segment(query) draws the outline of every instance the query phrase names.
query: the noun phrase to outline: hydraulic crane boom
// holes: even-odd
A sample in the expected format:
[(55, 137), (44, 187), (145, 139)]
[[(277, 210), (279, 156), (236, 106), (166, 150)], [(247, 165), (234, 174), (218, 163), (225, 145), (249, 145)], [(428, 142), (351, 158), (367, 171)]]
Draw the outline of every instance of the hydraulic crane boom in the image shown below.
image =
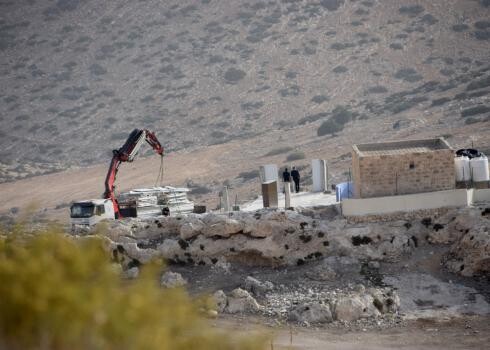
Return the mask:
[(118, 169), (122, 162), (132, 162), (135, 158), (143, 142), (146, 141), (154, 149), (156, 153), (163, 157), (164, 150), (154, 133), (146, 129), (134, 129), (130, 134), (128, 138), (122, 147), (116, 150), (113, 150), (113, 156), (106, 176), (104, 198), (112, 201), (114, 207), (115, 219), (120, 218), (121, 216), (119, 205), (115, 196), (115, 182)]

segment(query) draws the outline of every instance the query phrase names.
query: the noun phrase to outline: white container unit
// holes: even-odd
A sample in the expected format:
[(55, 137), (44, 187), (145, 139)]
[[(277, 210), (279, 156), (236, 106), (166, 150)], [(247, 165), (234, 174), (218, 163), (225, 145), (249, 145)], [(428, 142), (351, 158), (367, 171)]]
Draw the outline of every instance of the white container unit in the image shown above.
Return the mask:
[(327, 181), (326, 162), (325, 160), (317, 159), (312, 159), (312, 175), (313, 187), (312, 192), (324, 192), (327, 188)]
[(477, 183), (482, 182), (486, 182), (490, 181), (490, 176), (488, 159), (486, 156), (482, 155), (482, 156), (470, 159), (470, 165), (472, 176), (472, 178), (473, 182)]
[(277, 165), (273, 164), (270, 164), (266, 165), (260, 166), (260, 174), (261, 182), (263, 183), (267, 183), (273, 181), (279, 182), (278, 181), (278, 170)]
[(456, 157), (455, 160), (455, 164), (456, 182), (467, 182), (471, 180), (470, 159), (466, 156), (462, 156), (460, 157)]

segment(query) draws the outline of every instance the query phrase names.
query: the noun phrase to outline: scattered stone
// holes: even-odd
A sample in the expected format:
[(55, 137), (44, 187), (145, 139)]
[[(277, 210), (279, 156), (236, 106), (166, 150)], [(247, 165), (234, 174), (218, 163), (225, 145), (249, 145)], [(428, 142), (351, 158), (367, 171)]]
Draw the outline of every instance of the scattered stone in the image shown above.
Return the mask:
[(337, 276), (336, 272), (330, 266), (323, 264), (319, 266), (315, 266), (312, 270), (306, 272), (306, 276), (310, 279), (316, 281), (333, 281)]
[(484, 275), (490, 273), (490, 233), (488, 229), (488, 226), (478, 225), (469, 230), (463, 237), (452, 246), (448, 254), (446, 265), (449, 269), (456, 273), (469, 277), (479, 275)]
[(217, 311), (219, 313), (223, 313), (225, 310), (228, 304), (227, 297), (225, 293), (221, 290), (217, 290), (213, 295), (214, 302), (216, 303)]
[(240, 288), (236, 288), (228, 296), (227, 300), (228, 302), (225, 311), (232, 314), (237, 313), (252, 313), (260, 311), (263, 307), (257, 303), (257, 302), (247, 291)]
[(271, 282), (268, 281), (262, 282), (250, 276), (248, 276), (245, 281), (244, 288), (246, 290), (252, 293), (253, 295), (258, 296), (263, 296), (268, 292), (273, 290), (274, 286)]
[(185, 286), (188, 282), (183, 278), (181, 274), (169, 271), (167, 271), (162, 275), (161, 280), (161, 286), (165, 287), (166, 288), (172, 288)]
[(359, 319), (363, 316), (365, 305), (358, 296), (343, 296), (345, 297), (340, 297), (334, 305), (334, 314), (336, 320), (350, 322), (355, 321)]
[(139, 268), (135, 266), (136, 267), (129, 268), (128, 270), (124, 271), (123, 276), (128, 279), (136, 279), (139, 275)]
[(329, 323), (333, 321), (332, 314), (329, 306), (324, 304), (316, 303), (310, 303), (306, 304), (295, 306), (289, 310), (288, 317), (290, 321), (306, 324), (314, 324)]

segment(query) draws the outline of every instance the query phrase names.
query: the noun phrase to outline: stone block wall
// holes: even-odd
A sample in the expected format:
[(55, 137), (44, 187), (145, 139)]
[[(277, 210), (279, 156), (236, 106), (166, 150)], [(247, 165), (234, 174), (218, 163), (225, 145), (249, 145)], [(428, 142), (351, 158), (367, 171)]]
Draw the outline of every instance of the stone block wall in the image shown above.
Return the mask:
[(353, 164), (353, 174), (355, 186), (354, 198), (365, 198), (398, 195), (447, 190), (455, 188), (454, 153), (451, 149), (440, 149), (426, 152), (418, 152), (388, 155), (373, 155), (363, 156), (354, 151), (352, 152)]

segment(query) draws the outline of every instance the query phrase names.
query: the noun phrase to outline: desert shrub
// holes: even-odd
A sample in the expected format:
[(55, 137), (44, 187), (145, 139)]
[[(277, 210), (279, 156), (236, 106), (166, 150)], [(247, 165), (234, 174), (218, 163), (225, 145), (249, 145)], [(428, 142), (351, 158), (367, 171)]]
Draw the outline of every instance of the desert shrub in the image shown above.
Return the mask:
[(483, 30), (490, 28), (490, 21), (489, 21), (481, 20), (483, 21), (478, 21), (474, 23), (475, 28)]
[(416, 82), (422, 80), (423, 78), (419, 73), (418, 75), (417, 71), (411, 68), (400, 68), (394, 75), (395, 78), (409, 82)]
[(338, 43), (333, 43), (330, 47), (331, 49), (338, 50), (343, 50), (349, 48), (355, 47), (355, 44), (351, 43), (342, 43), (336, 42)]
[(300, 119), (298, 122), (299, 125), (303, 125), (317, 121), (328, 116), (328, 113), (324, 112), (322, 112), (315, 114), (306, 116), (306, 117)]
[(250, 171), (241, 172), (238, 174), (238, 178), (242, 178), (245, 181), (249, 181), (254, 179), (259, 178), (260, 174), (258, 170), (252, 170)]
[(400, 14), (407, 15), (410, 17), (415, 17), (425, 11), (424, 7), (420, 5), (409, 5), (407, 6), (403, 6), (399, 8), (399, 10)]
[(90, 71), (92, 75), (97, 76), (99, 76), (103, 75), (107, 73), (107, 69), (106, 69), (102, 66), (98, 64), (92, 64), (89, 68)]
[(399, 43), (392, 43), (391, 45), (390, 43), (390, 48), (396, 50), (401, 50), (403, 49), (403, 45)]
[(243, 79), (246, 75), (247, 74), (243, 71), (239, 69), (234, 68), (230, 68), (225, 72), (224, 77), (224, 78), (226, 82), (231, 84), (235, 84), (239, 81)]
[(330, 11), (335, 11), (338, 9), (344, 4), (344, 0), (320, 0), (320, 6)]
[(76, 100), (80, 99), (83, 95), (83, 93), (89, 90), (87, 87), (79, 86), (81, 87), (73, 86), (72, 87), (68, 87), (63, 89), (60, 96), (66, 99), (75, 101)]
[(253, 102), (249, 101), (241, 104), (241, 109), (247, 111), (258, 109), (260, 109), (264, 104), (265, 103), (261, 101)]
[(482, 122), (482, 120), (478, 118), (471, 117), (467, 117), (469, 118), (466, 118), (464, 123), (467, 125), (474, 124), (480, 122)]
[(214, 131), (210, 133), (211, 138), (223, 138), (227, 136), (227, 133), (223, 132), (218, 130), (219, 131)]
[(292, 161), (299, 160), (307, 158), (306, 157), (305, 153), (301, 151), (296, 151), (291, 153), (286, 157), (286, 161)]
[(352, 112), (349, 107), (338, 105), (340, 106), (336, 106), (332, 112), (332, 119), (338, 124), (342, 125), (347, 123), (351, 121), (356, 117), (357, 117), (357, 113), (356, 112)]
[(316, 95), (310, 100), (315, 103), (320, 104), (324, 102), (329, 100), (328, 96), (322, 95)]
[(445, 76), (449, 76), (454, 75), (455, 72), (453, 70), (444, 68), (440, 70), (440, 73)]
[(3, 99), (6, 104), (7, 104), (18, 101), (19, 97), (16, 95), (10, 95), (3, 98)]
[(438, 99), (433, 100), (431, 106), (440, 106), (450, 101), (451, 101), (451, 99), (447, 97), (443, 97)]
[(399, 103), (395, 103), (391, 106), (390, 107), (391, 112), (395, 114), (399, 113), (406, 110), (410, 109), (414, 107), (420, 103), (428, 100), (428, 98), (424, 96), (420, 96), (422, 97), (413, 97), (415, 98), (405, 100), (405, 99), (401, 100)]
[(292, 86), (282, 89), (281, 89), (277, 92), (283, 97), (294, 96), (298, 96), (299, 94), (300, 89), (299, 86), (295, 85), (292, 85)]
[(209, 309), (209, 303), (204, 300), (193, 300), (179, 288), (163, 289), (154, 282), (161, 267), (156, 262), (143, 267), (139, 278), (129, 283), (122, 280), (103, 247), (102, 239), (94, 238), (78, 241), (65, 237), (60, 229), (52, 228), (46, 231), (27, 235), (22, 227), (14, 226), (9, 233), (3, 231), (0, 240), (0, 298), (2, 305), (0, 316), (0, 340), (4, 348), (13, 349), (110, 349), (254, 349), (262, 347), (258, 340), (235, 340), (212, 329), (200, 315), (199, 309)]
[(348, 68), (344, 66), (339, 66), (335, 67), (332, 71), (335, 73), (343, 73), (348, 71)]
[(263, 156), (272, 156), (281, 154), (286, 153), (292, 150), (293, 150), (293, 148), (289, 146), (285, 146), (283, 147), (277, 148), (270, 151)]
[(469, 29), (469, 26), (465, 24), (456, 24), (452, 26), (452, 30), (456, 32), (461, 32), (465, 31)]
[(140, 99), (140, 102), (145, 103), (147, 103), (155, 100), (153, 96), (152, 95), (148, 95)]
[(322, 136), (330, 134), (334, 134), (343, 130), (343, 125), (341, 124), (336, 123), (334, 120), (330, 119), (321, 124), (317, 131), (317, 136)]
[(62, 33), (64, 34), (73, 32), (75, 29), (74, 27), (69, 25), (66, 25), (62, 27), (61, 32)]
[(376, 86), (369, 87), (367, 90), (367, 93), (374, 94), (376, 94), (387, 93), (388, 91), (386, 87), (380, 85), (376, 85)]
[(202, 195), (207, 194), (212, 192), (212, 189), (211, 189), (204, 185), (195, 185), (194, 188), (193, 186), (189, 192), (189, 194), (194, 195)]
[(433, 15), (429, 14), (426, 14), (421, 18), (421, 22), (429, 25), (433, 25), (439, 22), (438, 21)]
[(466, 89), (468, 91), (490, 87), (490, 76), (488, 76), (481, 79), (473, 81), (469, 84), (468, 85)]
[(15, 118), (16, 121), (26, 121), (30, 119), (30, 117), (31, 116), (27, 115), (23, 114), (25, 115), (20, 115), (16, 117)]
[(369, 11), (362, 8), (360, 8), (358, 9), (353, 13), (359, 16), (369, 15)]
[(210, 64), (214, 64), (224, 62), (224, 57), (220, 55), (213, 55), (209, 57), (209, 59), (208, 63)]
[(468, 94), (468, 98), (471, 98), (485, 96), (490, 95), (490, 91), (486, 90), (479, 90), (481, 91), (476, 91), (472, 93)]
[(490, 40), (490, 30), (484, 30), (486, 31), (481, 30), (483, 31), (475, 31), (474, 34), (475, 38), (479, 40)]
[(480, 105), (478, 106), (477, 106), (465, 109), (461, 111), (461, 116), (463, 117), (467, 117), (481, 114), (490, 112), (490, 106)]
[(305, 46), (303, 49), (303, 53), (306, 55), (310, 56), (316, 54), (316, 47), (310, 46)]

